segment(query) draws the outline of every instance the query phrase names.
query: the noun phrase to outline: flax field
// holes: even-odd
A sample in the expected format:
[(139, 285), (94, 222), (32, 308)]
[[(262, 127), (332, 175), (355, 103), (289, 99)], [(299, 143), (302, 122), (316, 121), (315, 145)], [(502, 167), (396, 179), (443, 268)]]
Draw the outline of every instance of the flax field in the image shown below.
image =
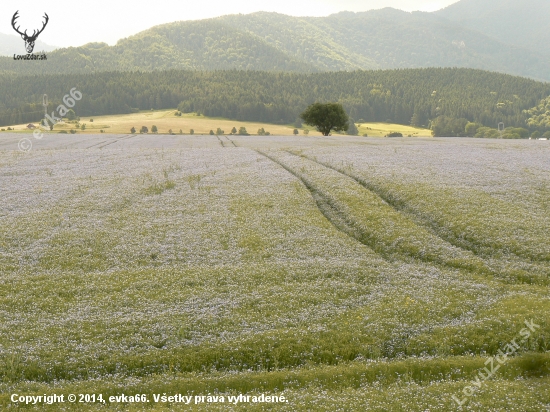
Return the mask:
[[(27, 152), (17, 150), (18, 134), (0, 136), (0, 408), (8, 410), (36, 410), (375, 411), (550, 411), (550, 146), (549, 142), (478, 139), (382, 139), (350, 137), (80, 135), (59, 137), (47, 134)], [(54, 394), (101, 394), (108, 401), (26, 405), (12, 401), (11, 396)], [(154, 402), (153, 394), (214, 395), (225, 402), (198, 403)], [(238, 394), (284, 396), (285, 403), (228, 403), (226, 397)], [(108, 402), (109, 396), (146, 394), (150, 402)], [(492, 362), (500, 368), (489, 374)]]

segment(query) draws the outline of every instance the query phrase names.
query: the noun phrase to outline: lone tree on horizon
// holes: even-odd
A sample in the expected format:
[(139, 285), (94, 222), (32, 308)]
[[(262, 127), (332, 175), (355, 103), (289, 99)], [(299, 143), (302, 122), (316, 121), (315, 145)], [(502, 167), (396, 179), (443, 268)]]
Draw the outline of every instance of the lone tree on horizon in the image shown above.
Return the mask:
[(329, 135), (331, 131), (347, 131), (349, 127), (349, 118), (341, 104), (337, 103), (314, 103), (307, 108), (300, 116), (304, 121), (305, 124), (316, 127), (317, 130), (325, 136)]

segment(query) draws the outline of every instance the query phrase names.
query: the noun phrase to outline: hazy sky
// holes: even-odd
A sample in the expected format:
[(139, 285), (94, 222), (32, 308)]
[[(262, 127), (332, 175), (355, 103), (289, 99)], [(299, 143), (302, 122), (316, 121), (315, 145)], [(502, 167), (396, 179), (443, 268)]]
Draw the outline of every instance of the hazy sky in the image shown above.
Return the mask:
[(272, 11), (295, 16), (324, 16), (344, 10), (353, 11), (363, 11), (388, 7), (393, 7), (408, 11), (420, 10), (425, 11), (434, 11), (453, 3), (458, 0), (280, 0), (274, 1), (256, 0), (155, 0), (141, 1), (87, 0), (83, 1), (51, 0), (47, 1), (29, 0), (0, 0), (0, 32), (7, 34), (16, 34), (11, 27), (11, 19), (15, 11), (19, 10), (20, 17), (18, 21), (22, 30), (27, 29), (29, 33), (41, 27), (41, 19), (44, 12), (48, 13), (50, 20), (48, 26), (40, 36), (40, 40), (51, 45), (60, 46), (77, 46), (94, 41), (105, 42), (113, 45), (118, 40), (159, 24), (182, 20), (194, 20), (239, 13), (245, 14), (257, 11)]

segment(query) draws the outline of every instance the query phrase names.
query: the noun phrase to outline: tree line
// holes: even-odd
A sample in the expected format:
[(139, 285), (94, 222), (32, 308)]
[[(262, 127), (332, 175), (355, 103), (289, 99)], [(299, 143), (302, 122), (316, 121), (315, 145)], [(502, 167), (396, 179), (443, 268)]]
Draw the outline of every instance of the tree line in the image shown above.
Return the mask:
[(529, 111), (550, 95), (550, 84), (508, 75), (471, 69), (445, 68), (313, 73), (281, 73), (250, 71), (216, 71), (210, 72), (173, 70), (152, 72), (106, 72), (84, 75), (4, 76), (0, 77), (0, 126), (38, 121), (43, 117), (42, 94), (48, 94), (50, 101), (47, 111), (52, 112), (59, 105), (66, 90), (76, 87), (83, 93), (83, 99), (73, 108), (78, 116), (93, 116), (130, 113), (141, 110), (178, 108), (181, 112), (197, 112), (207, 116), (228, 118), (234, 120), (282, 124), (293, 123), (306, 107), (315, 102), (337, 102), (342, 104), (348, 114), (358, 122), (388, 122), (428, 127), (438, 118), (461, 120), (495, 128), (502, 121), (507, 127), (548, 128), (545, 122), (527, 123), (531, 116)]

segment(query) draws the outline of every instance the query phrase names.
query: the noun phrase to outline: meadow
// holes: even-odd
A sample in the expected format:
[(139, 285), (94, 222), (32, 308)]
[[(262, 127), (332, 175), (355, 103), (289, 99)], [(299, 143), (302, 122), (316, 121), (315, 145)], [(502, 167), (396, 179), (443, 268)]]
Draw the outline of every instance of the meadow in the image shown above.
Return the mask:
[[(238, 131), (240, 127), (245, 127), (249, 134), (254, 135), (262, 128), (272, 135), (293, 135), (295, 125), (285, 125), (256, 122), (237, 121), (224, 118), (210, 117), (193, 113), (184, 113), (180, 116), (176, 116), (177, 110), (159, 110), (155, 111), (142, 111), (138, 113), (119, 115), (95, 116), (81, 119), (77, 126), (74, 122), (61, 122), (54, 126), (52, 133), (67, 132), (75, 128), (78, 134), (96, 134), (102, 132), (108, 134), (122, 134), (129, 133), (133, 126), (138, 133), (142, 126), (146, 126), (151, 131), (153, 124), (157, 126), (159, 134), (168, 134), (170, 129), (175, 134), (188, 134), (192, 128), (196, 134), (209, 134), (210, 130), (216, 132), (218, 128), (222, 129), (226, 135), (230, 134), (233, 127)], [(392, 132), (400, 132), (405, 136), (419, 137), (424, 136), (431, 136), (431, 130), (389, 123), (357, 123), (360, 136), (366, 134), (372, 137), (383, 137)], [(309, 136), (322, 136), (312, 127), (304, 125), (298, 129), (299, 135), (303, 135), (306, 128)], [(9, 126), (17, 132), (32, 133), (26, 128), (27, 124)], [(79, 128), (85, 123), (85, 131)]]
[[(27, 154), (16, 150), (20, 134), (0, 134), (0, 406), (9, 410), (27, 407), (11, 401), (11, 395), (74, 394), (130, 395), (147, 394), (149, 403), (69, 403), (27, 406), (37, 410), (168, 410), (395, 411), (550, 411), (550, 237), (550, 144), (542, 141), (505, 141), (485, 139), (377, 139), (343, 136), (244, 136), (134, 135), (124, 134), (46, 134)], [(154, 402), (153, 394), (225, 396), (226, 402), (185, 405), (169, 402)], [(241, 394), (284, 396), (285, 402), (228, 404), (227, 397)], [(487, 358), (501, 359), (500, 369), (481, 383), (479, 373), (487, 375)], [(525, 320), (537, 325), (524, 341)], [(500, 354), (513, 340), (518, 346), (504, 358)]]

